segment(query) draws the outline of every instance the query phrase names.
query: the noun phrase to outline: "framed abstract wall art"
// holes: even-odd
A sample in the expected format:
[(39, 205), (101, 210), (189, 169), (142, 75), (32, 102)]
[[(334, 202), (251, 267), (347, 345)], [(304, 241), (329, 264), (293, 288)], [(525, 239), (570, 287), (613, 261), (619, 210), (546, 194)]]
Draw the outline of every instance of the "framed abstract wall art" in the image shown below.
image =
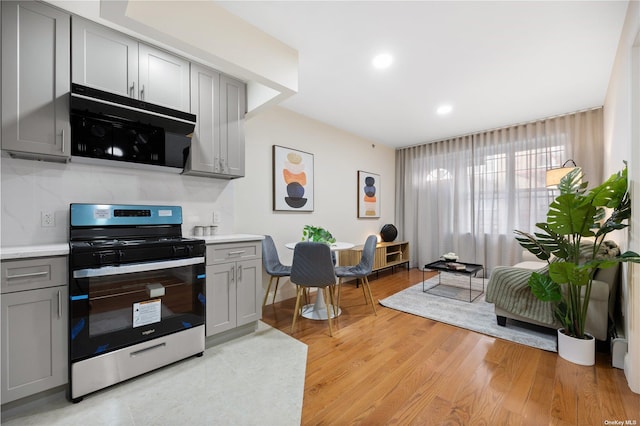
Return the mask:
[(278, 211), (299, 211), (310, 212), (314, 210), (314, 158), (313, 154), (308, 153), (290, 148), (274, 145), (273, 148), (273, 210)]
[(358, 171), (357, 211), (358, 209), (357, 218), (380, 218), (380, 175), (363, 171)]

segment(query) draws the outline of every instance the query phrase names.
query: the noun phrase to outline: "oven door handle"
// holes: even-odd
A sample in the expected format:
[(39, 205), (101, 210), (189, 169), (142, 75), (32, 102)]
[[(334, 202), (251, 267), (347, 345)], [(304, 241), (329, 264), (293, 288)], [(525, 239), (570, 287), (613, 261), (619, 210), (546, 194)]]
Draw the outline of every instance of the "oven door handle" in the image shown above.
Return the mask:
[(191, 258), (165, 261), (139, 263), (116, 266), (107, 266), (99, 268), (83, 269), (73, 271), (73, 278), (86, 278), (106, 276), (140, 272), (144, 272), (199, 264), (203, 264), (205, 260), (204, 256)]

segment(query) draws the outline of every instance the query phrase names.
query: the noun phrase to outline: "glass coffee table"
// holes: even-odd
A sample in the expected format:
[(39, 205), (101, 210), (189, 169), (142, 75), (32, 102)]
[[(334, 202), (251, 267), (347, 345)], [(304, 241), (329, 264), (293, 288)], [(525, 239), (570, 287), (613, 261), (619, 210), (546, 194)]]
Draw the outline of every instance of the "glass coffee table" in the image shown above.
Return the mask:
[[(465, 301), (472, 302), (484, 293), (484, 265), (468, 263), (439, 260), (425, 265), (423, 271), (423, 280), (422, 284), (423, 288), (423, 292), (444, 297)], [(424, 277), (426, 269), (438, 271), (438, 284), (425, 290), (425, 282)], [(476, 277), (479, 271), (482, 271), (482, 285), (480, 289), (478, 285), (474, 286), (472, 278)], [(464, 279), (455, 278), (454, 276), (461, 276), (468, 277), (468, 282)], [(442, 279), (445, 274), (445, 280)]]

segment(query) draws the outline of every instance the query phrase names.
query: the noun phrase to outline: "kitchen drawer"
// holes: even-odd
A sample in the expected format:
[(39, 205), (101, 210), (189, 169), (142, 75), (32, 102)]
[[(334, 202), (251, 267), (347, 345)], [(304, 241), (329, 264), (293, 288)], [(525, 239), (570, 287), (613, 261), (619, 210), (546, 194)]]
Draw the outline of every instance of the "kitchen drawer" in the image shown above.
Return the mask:
[(68, 283), (68, 261), (66, 256), (57, 256), (53, 257), (46, 257), (1, 261), (1, 293), (7, 293), (64, 285)]
[(260, 242), (240, 242), (242, 243), (218, 244), (213, 244), (207, 245), (206, 259), (207, 265), (211, 265), (233, 261), (238, 261), (254, 259), (260, 259), (262, 254)]

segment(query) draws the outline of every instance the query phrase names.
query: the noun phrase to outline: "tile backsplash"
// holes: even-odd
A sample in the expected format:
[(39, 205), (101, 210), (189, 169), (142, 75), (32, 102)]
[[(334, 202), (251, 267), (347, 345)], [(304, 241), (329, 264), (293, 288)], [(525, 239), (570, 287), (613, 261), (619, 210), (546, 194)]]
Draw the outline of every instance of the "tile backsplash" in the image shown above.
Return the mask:
[[(183, 209), (183, 236), (193, 235), (194, 225), (213, 225), (213, 211), (220, 217), (217, 234), (233, 233), (234, 181), (116, 167), (94, 166), (72, 163), (64, 164), (8, 158), (3, 155), (1, 162), (1, 246), (14, 246), (63, 243), (68, 242), (69, 214), (69, 203), (95, 203), (180, 205)], [(42, 212), (53, 213), (54, 225), (43, 227), (41, 216)]]

